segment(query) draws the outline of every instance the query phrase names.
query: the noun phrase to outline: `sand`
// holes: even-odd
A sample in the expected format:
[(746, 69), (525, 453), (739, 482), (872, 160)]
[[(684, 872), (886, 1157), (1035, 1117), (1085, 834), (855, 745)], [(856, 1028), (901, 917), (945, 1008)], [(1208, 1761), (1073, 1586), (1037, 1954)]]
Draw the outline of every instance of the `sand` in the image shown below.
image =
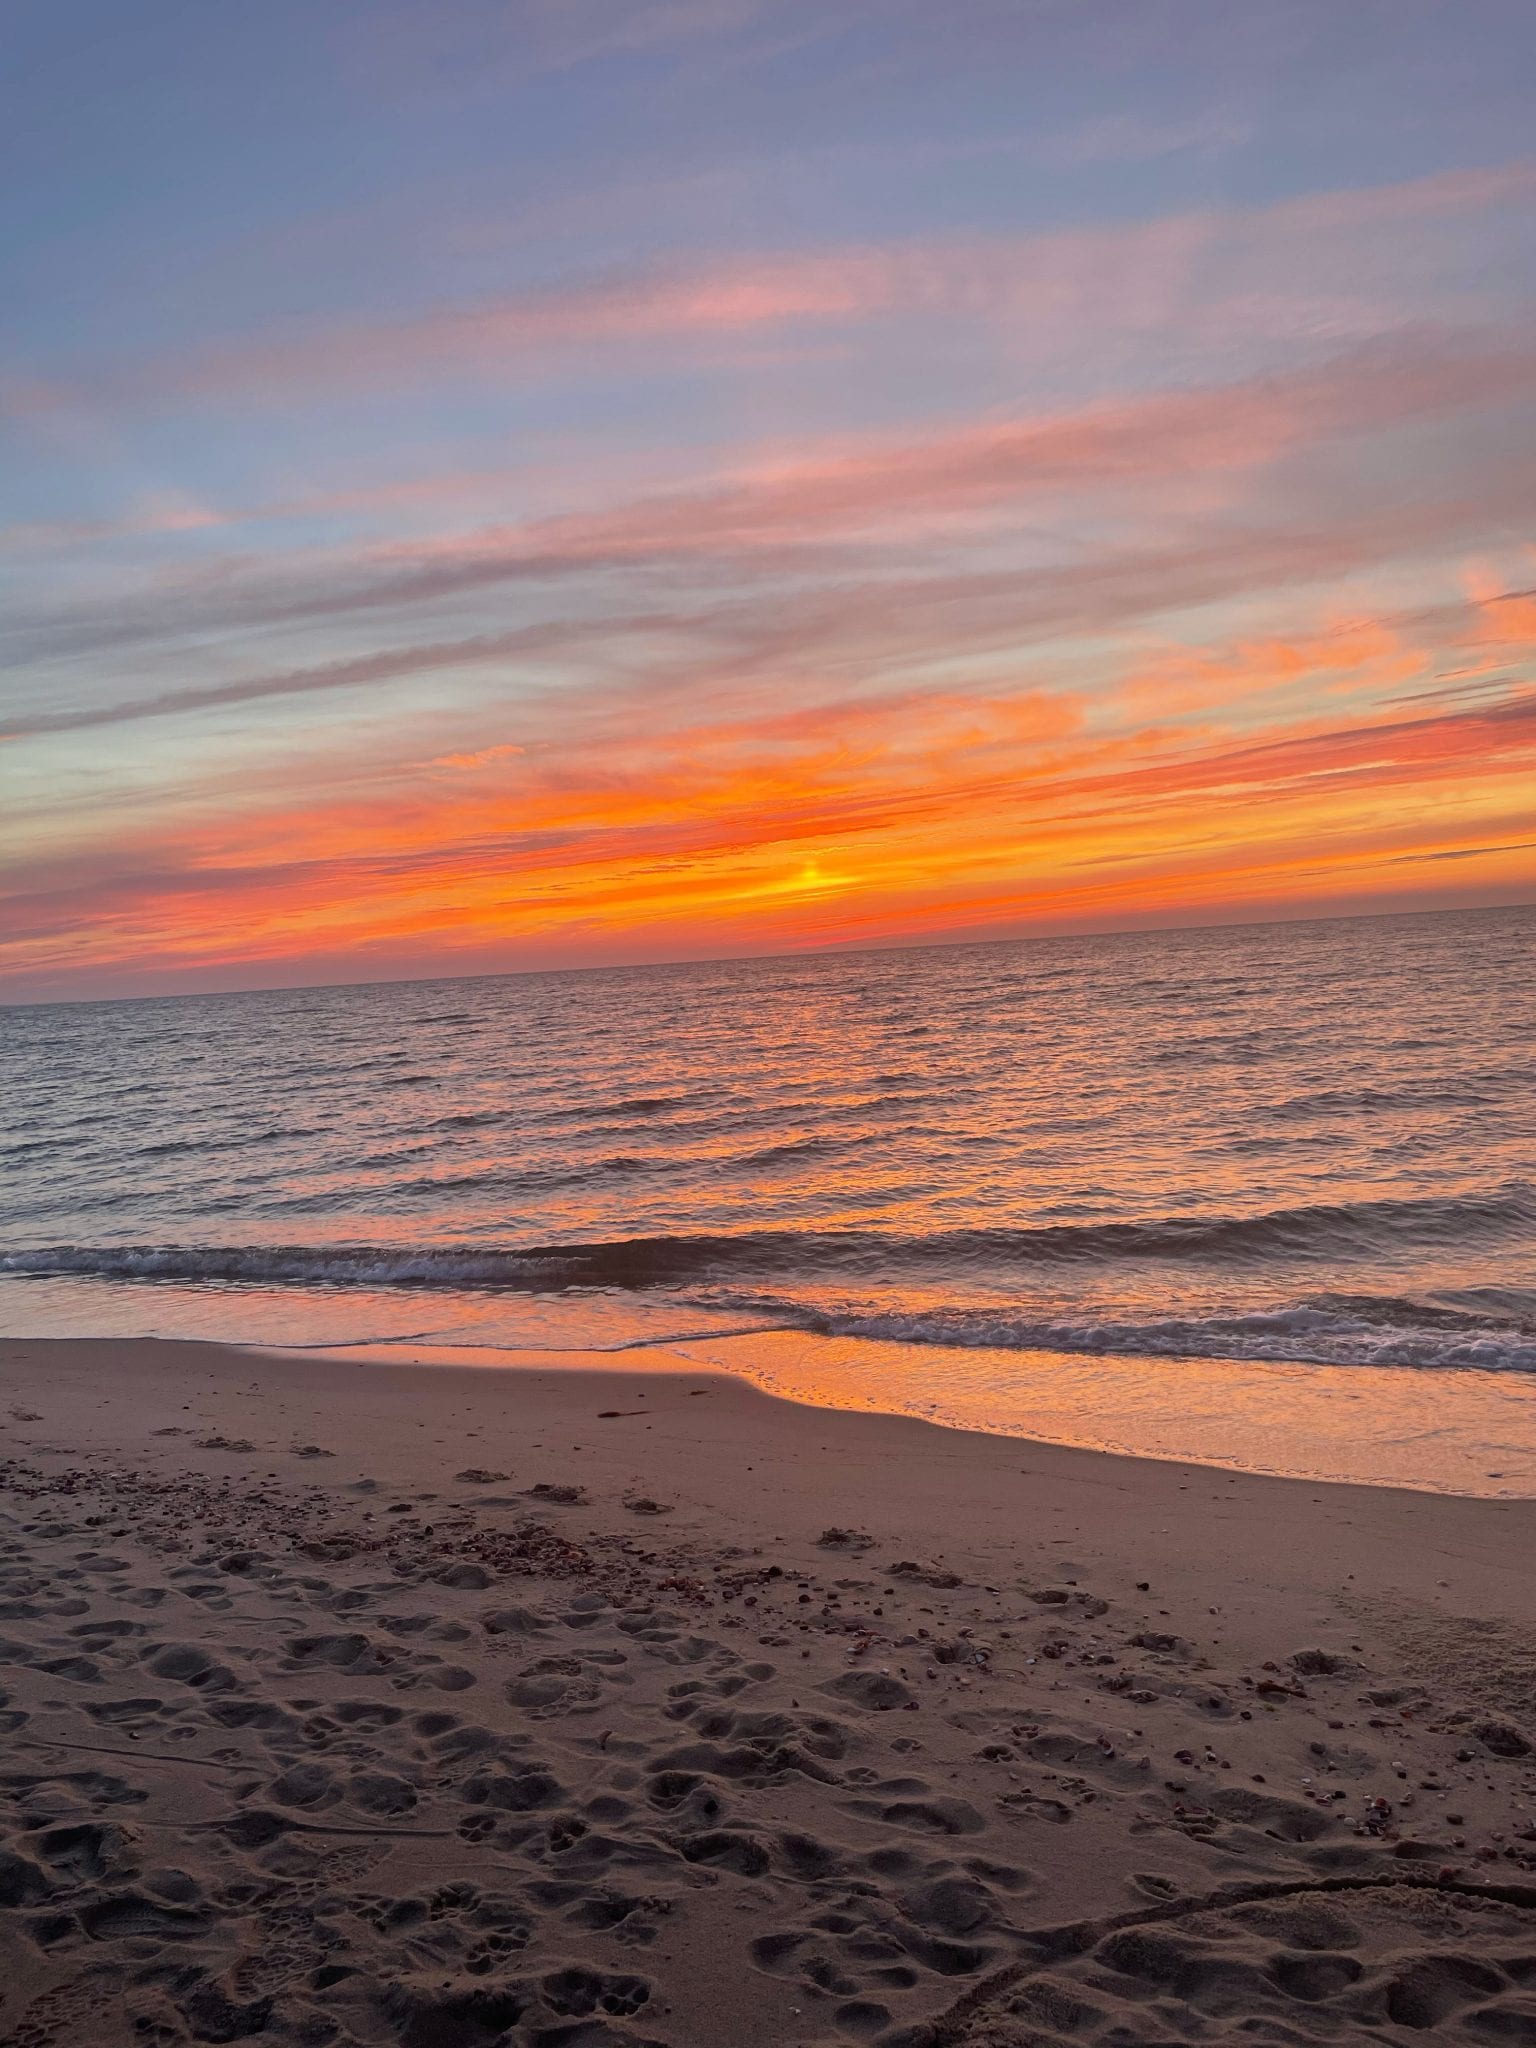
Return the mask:
[(451, 1368), (273, 1356), (192, 1344), (31, 1342), (0, 1347), (0, 2043), (16, 2048), (243, 2041), (425, 2048), (937, 2044), (1536, 2040), (1536, 1501), (1463, 1499), (1233, 1475), (793, 1405), (662, 1354), (651, 1371)]

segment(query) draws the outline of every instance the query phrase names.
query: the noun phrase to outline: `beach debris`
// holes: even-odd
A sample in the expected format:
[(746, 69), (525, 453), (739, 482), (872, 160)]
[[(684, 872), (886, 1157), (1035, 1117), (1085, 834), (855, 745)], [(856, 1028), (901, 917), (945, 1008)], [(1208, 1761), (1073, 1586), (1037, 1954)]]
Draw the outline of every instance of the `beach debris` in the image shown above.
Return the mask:
[(1306, 1688), (1298, 1684), (1288, 1685), (1281, 1679), (1273, 1677), (1264, 1677), (1254, 1683), (1254, 1690), (1262, 1698), (1277, 1698), (1304, 1699), (1308, 1696)]
[(1379, 1838), (1385, 1837), (1396, 1832), (1393, 1826), (1393, 1806), (1383, 1796), (1367, 1797), (1363, 1813), (1355, 1828), (1356, 1835)]

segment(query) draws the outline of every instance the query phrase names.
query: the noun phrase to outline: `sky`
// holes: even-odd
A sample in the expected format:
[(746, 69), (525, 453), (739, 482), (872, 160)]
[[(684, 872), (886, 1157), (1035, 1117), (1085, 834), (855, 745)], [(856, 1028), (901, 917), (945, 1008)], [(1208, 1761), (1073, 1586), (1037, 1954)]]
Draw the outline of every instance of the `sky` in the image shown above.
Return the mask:
[(0, 116), (0, 985), (10, 1000), (215, 989), (1509, 902), (1536, 899), (1536, 52), (1528, 0), (479, 0), (10, 0)]

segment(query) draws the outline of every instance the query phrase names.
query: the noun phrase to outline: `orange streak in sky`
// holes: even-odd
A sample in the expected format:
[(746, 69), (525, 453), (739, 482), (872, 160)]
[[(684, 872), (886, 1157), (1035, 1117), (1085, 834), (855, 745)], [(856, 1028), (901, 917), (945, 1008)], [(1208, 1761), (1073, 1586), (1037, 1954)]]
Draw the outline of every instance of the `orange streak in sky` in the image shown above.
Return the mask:
[[(1067, 695), (916, 692), (813, 710), (798, 707), (644, 735), (488, 744), (383, 777), (376, 794), (335, 803), (256, 804), (184, 823), (153, 845), (104, 839), (88, 905), (13, 897), (13, 970), (107, 963), (277, 961), (335, 952), (457, 960), (625, 948), (634, 955), (866, 941), (977, 928), (1220, 912), (1224, 906), (1318, 906), (1371, 889), (1390, 899), (1454, 880), (1508, 888), (1535, 875), (1536, 695), (1513, 692), (1491, 706), (1313, 711), (1348, 674), (1377, 688), (1422, 676), (1427, 658), (1393, 631), (1367, 620), (1293, 638), (1176, 656), (1123, 686), (1178, 716), (1132, 731), (1102, 729), (1101, 706)], [(1249, 728), (1245, 706), (1287, 701), (1293, 683), (1306, 683), (1305, 707), (1282, 723)], [(1520, 607), (1479, 600), (1479, 633), (1525, 631)], [(1224, 703), (1243, 723), (1190, 725), (1184, 713)]]

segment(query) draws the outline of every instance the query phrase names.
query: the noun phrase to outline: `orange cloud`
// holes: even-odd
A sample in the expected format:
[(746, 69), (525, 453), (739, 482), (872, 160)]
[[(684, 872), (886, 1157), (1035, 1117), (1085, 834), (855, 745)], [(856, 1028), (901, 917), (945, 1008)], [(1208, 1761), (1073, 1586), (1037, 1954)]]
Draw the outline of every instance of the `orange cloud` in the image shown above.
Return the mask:
[(799, 708), (603, 739), (597, 731), (501, 756), (495, 778), (389, 779), (345, 802), (298, 796), (283, 807), (253, 801), (149, 837), (112, 837), (16, 876), (5, 906), (9, 971), (39, 987), (86, 966), (172, 971), (346, 956), (356, 964), (488, 964), (860, 941), (981, 928), (1208, 913), (1225, 905), (1319, 905), (1372, 888), (1383, 901), (1467, 880), (1504, 890), (1536, 878), (1528, 816), (1536, 764), (1536, 694), (1514, 692), (1495, 705), (1409, 718), (1378, 714), (1329, 725), (1306, 717), (1240, 737), (1216, 724), (1096, 730), (1088, 702), (1072, 697), (928, 691), (815, 710)]
[[(1508, 590), (1499, 580), (1485, 571), (1473, 570), (1467, 576), (1467, 587), (1478, 612), (1479, 630), (1476, 637), (1480, 645), (1493, 649), (1520, 651), (1536, 647), (1536, 589)], [(1531, 552), (1536, 567), (1536, 551)]]
[(528, 749), (520, 745), (509, 743), (498, 743), (471, 752), (453, 753), (434, 758), (428, 765), (432, 768), (464, 772), (476, 771), (523, 756)]
[(1359, 694), (1386, 690), (1427, 673), (1433, 660), (1429, 650), (1412, 644), (1398, 623), (1369, 618), (1342, 621), (1317, 632), (1241, 641), (1223, 650), (1179, 649), (1126, 678), (1117, 693), (1129, 711), (1155, 711), (1165, 716), (1272, 697), (1295, 691)]

